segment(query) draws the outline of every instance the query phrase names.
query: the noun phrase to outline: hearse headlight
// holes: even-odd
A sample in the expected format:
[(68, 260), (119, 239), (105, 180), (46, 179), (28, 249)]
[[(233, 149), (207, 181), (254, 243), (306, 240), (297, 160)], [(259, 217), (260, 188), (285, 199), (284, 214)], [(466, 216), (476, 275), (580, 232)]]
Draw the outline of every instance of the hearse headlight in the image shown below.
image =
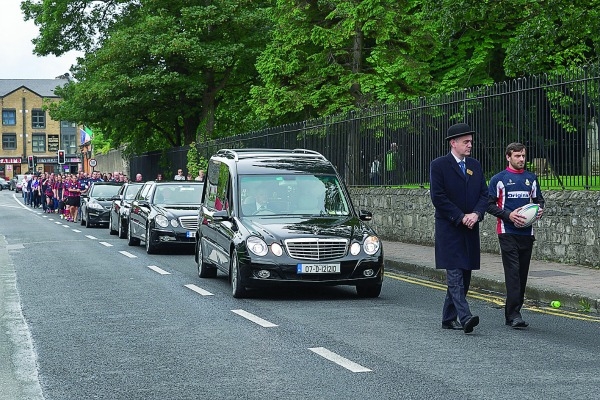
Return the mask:
[(158, 215), (155, 217), (155, 221), (157, 225), (164, 228), (168, 227), (169, 223), (168, 219), (163, 215)]
[(379, 238), (375, 236), (370, 236), (365, 239), (363, 246), (363, 248), (366, 254), (371, 255), (372, 255), (378, 252), (381, 246), (380, 243)]
[(277, 243), (273, 243), (272, 245), (271, 243), (271, 251), (274, 255), (279, 257), (280, 256), (283, 254), (283, 250), (281, 246)]
[(252, 236), (247, 239), (246, 243), (249, 250), (256, 255), (261, 256), (265, 256), (268, 252), (268, 247), (266, 243), (261, 239), (255, 236)]
[(359, 254), (360, 252), (361, 247), (359, 243), (355, 242), (351, 245), (350, 249), (350, 253), (355, 256)]
[(176, 220), (178, 219), (172, 219), (170, 222), (171, 226), (175, 228), (177, 228), (179, 225), (178, 221)]

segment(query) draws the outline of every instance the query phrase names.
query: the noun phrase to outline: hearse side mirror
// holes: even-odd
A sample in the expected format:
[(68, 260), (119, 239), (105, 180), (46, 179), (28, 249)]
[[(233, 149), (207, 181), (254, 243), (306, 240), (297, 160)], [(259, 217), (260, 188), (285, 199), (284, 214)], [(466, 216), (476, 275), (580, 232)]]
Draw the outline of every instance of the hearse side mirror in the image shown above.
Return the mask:
[(365, 221), (371, 221), (372, 219), (372, 213), (369, 211), (364, 210), (360, 210), (359, 213), (359, 219)]

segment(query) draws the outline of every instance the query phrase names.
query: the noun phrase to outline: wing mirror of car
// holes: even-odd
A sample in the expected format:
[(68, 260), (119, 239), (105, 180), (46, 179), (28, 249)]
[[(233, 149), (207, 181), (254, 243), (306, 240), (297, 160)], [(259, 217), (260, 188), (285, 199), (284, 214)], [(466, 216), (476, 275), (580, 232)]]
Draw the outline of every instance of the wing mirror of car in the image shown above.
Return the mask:
[(372, 219), (372, 213), (369, 211), (364, 210), (360, 210), (359, 213), (359, 219), (365, 221), (371, 221)]
[(230, 219), (229, 214), (227, 210), (220, 210), (222, 211), (217, 211), (213, 213), (213, 219), (218, 220), (228, 220)]
[(134, 202), (134, 205), (146, 207), (149, 207), (149, 202), (146, 200), (136, 200), (138, 201)]

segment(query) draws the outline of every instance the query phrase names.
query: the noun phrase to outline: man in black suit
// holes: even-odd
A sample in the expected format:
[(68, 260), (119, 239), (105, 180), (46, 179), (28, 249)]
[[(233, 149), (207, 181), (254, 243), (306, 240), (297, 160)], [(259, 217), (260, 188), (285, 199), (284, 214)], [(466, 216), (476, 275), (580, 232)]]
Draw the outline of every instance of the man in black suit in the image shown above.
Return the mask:
[(466, 298), (471, 278), (471, 271), (480, 269), (480, 249), (479, 226), (487, 209), (487, 187), (480, 162), (470, 157), (474, 131), (465, 123), (459, 123), (449, 127), (446, 139), (450, 144), (451, 152), (432, 161), (430, 165), (430, 196), (435, 209), (435, 260), (437, 269), (446, 269), (447, 288), (442, 317), (442, 329), (463, 329), (465, 333), (470, 333), (479, 322), (479, 317), (472, 315)]

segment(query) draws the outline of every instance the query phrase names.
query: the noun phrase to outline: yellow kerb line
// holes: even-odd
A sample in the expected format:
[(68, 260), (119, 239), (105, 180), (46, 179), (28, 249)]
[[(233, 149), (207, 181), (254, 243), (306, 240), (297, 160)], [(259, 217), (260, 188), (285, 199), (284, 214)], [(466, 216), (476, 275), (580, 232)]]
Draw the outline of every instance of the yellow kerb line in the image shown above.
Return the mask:
[[(595, 322), (600, 322), (600, 317), (596, 317), (591, 315), (584, 315), (574, 312), (546, 307), (524, 306), (525, 309), (540, 313), (545, 314), (586, 321)], [(431, 288), (446, 291), (447, 289), (446, 285), (422, 279), (412, 277), (404, 276), (386, 271), (385, 276), (396, 280)], [(468, 297), (492, 303), (496, 305), (502, 306), (506, 303), (503, 297), (502, 297), (474, 291), (471, 290)]]

